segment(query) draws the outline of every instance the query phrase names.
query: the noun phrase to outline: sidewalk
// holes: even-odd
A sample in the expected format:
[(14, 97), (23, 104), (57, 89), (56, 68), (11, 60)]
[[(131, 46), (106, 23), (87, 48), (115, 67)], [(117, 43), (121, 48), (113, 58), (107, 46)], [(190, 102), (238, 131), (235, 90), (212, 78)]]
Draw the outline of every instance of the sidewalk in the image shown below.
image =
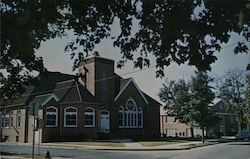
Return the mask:
[[(192, 141), (185, 143), (169, 144), (157, 146), (143, 146), (140, 144), (129, 139), (122, 139), (120, 140), (115, 140), (117, 141), (125, 145), (123, 146), (125, 147), (117, 147), (99, 146), (87, 145), (60, 143), (42, 143), (41, 142), (40, 147), (49, 148), (58, 148), (69, 149), (88, 150), (102, 150), (121, 151), (151, 151), (170, 150), (186, 150), (194, 148), (192, 145), (201, 143), (201, 141)], [(32, 146), (32, 144), (30, 143), (0, 143), (3, 145), (11, 145), (28, 146)]]

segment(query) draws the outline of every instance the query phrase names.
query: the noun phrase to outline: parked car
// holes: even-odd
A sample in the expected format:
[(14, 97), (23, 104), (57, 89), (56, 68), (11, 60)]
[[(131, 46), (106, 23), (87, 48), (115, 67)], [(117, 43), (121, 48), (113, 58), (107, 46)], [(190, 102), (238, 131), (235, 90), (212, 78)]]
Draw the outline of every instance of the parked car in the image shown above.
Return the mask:
[(235, 137), (236, 140), (246, 139), (250, 139), (250, 131), (244, 130), (239, 132), (238, 133)]

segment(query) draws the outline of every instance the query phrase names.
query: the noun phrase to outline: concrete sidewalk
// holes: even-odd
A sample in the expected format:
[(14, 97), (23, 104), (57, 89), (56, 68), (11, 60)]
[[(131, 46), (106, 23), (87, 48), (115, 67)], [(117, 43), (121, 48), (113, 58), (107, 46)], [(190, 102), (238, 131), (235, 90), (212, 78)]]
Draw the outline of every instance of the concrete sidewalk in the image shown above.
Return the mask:
[[(185, 143), (169, 144), (157, 146), (143, 146), (140, 144), (129, 139), (123, 139), (114, 141), (124, 144), (124, 147), (113, 147), (103, 146), (83, 145), (77, 144), (57, 143), (42, 143), (41, 142), (40, 147), (49, 148), (56, 148), (69, 149), (88, 150), (102, 150), (121, 151), (151, 151), (170, 150), (187, 150), (193, 148), (195, 144), (199, 144), (202, 142), (200, 141), (192, 141)], [(28, 146), (32, 146), (32, 144), (30, 143), (9, 143), (5, 142), (7, 143), (0, 143), (0, 144), (7, 145), (13, 145)], [(35, 146), (37, 147), (38, 145), (36, 144)]]

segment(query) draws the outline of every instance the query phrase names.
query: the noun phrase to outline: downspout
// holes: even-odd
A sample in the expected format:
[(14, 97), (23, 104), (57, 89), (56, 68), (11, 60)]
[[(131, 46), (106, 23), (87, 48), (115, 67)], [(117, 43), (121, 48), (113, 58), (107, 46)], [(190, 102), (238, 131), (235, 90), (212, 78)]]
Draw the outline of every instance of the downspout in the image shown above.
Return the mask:
[[(62, 106), (63, 105), (59, 104), (60, 108), (60, 124), (59, 133), (61, 138), (62, 135), (62, 131), (63, 121), (64, 120), (62, 111)], [(63, 119), (63, 120), (62, 120), (62, 119)]]

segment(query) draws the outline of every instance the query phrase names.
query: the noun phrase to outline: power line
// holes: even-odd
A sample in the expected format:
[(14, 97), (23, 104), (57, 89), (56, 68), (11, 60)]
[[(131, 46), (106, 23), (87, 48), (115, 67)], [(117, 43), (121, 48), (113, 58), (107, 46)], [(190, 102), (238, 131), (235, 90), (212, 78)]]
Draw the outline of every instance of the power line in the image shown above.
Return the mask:
[[(116, 75), (105, 78), (100, 79), (95, 81), (95, 83), (100, 82), (106, 80), (113, 79), (118, 77), (127, 75), (135, 73), (142, 71), (143, 71), (154, 68), (155, 67), (157, 66), (155, 65), (145, 68), (133, 71), (128, 72), (118, 75)], [(33, 95), (47, 94), (60, 91), (70, 88), (72, 88), (76, 87), (75, 85), (73, 86), (64, 87), (52, 90), (37, 92), (35, 93), (31, 93), (27, 94), (27, 93), (21, 95), (21, 97), (23, 97)], [(221, 48), (222, 49), (224, 49), (232, 47), (238, 45), (238, 43), (234, 43), (236, 44), (232, 44)]]

